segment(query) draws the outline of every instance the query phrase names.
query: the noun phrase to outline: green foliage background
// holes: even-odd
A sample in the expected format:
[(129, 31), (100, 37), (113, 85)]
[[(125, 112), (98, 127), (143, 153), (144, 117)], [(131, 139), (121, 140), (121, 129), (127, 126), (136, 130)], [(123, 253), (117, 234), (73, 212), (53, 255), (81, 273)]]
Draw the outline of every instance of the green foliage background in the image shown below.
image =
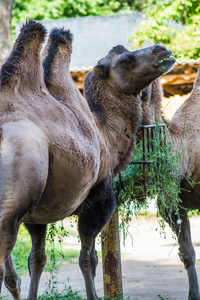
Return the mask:
[[(14, 0), (12, 17), (13, 19), (13, 23), (19, 22), (23, 22), (27, 19), (31, 18), (35, 20), (53, 19), (69, 17), (75, 17), (97, 15), (102, 15), (113, 14), (119, 12), (130, 12), (136, 10), (142, 10), (147, 5), (144, 3), (152, 2), (152, 0), (142, 2), (138, 0), (137, 1), (129, 0), (79, 0), (23, 0), (25, 1), (18, 0)], [(133, 3), (136, 2), (136, 4)]]
[(149, 6), (154, 5), (161, 1), (155, 0), (95, 0), (22, 0), (14, 0), (12, 14), (12, 25), (13, 29), (17, 22), (24, 22), (28, 19), (41, 20), (65, 18), (86, 16), (105, 15), (111, 15), (117, 13), (130, 13), (134, 11), (142, 11), (146, 10)]
[(22, 0), (14, 0), (12, 17), (14, 22), (24, 22), (27, 18), (31, 18), (35, 20), (54, 19), (58, 18), (87, 16), (96, 15), (104, 15), (117, 13), (124, 12), (141, 11), (145, 10), (150, 6), (163, 1), (153, 0), (94, 0)]
[[(146, 40), (151, 44), (162, 44), (167, 47), (173, 51), (178, 53), (180, 59), (196, 59), (200, 57), (200, 44), (199, 40), (200, 32), (200, 0), (171, 0), (169, 1), (165, 1), (165, 3), (158, 4), (153, 7), (150, 7), (144, 15), (144, 18), (140, 28), (136, 29), (135, 33), (130, 39), (132, 44), (132, 48), (140, 48), (144, 46)], [(174, 21), (183, 25), (183, 30), (176, 30), (170, 26), (169, 21)]]
[[(27, 19), (42, 20), (74, 17), (103, 15), (110, 15), (118, 13), (131, 13), (135, 11), (144, 12), (144, 18), (140, 28), (137, 28), (134, 35), (130, 38), (132, 49), (144, 47), (147, 40), (150, 44), (162, 44), (173, 51), (178, 53), (181, 59), (196, 59), (200, 57), (200, 45), (199, 41), (200, 31), (200, 0), (123, 0), (23, 0), (14, 0), (12, 14), (12, 22), (13, 34), (14, 32), (14, 27), (17, 22), (25, 22)], [(174, 21), (183, 25), (183, 30), (176, 30), (170, 26), (170, 21)]]

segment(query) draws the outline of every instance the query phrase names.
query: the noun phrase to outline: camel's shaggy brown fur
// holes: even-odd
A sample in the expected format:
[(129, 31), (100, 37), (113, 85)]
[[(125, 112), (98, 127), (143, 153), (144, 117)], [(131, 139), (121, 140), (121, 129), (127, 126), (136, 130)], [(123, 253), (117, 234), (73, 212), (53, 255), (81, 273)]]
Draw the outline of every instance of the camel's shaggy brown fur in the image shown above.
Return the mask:
[[(176, 233), (180, 247), (180, 257), (184, 264), (188, 274), (189, 286), (189, 293), (188, 300), (195, 300), (200, 299), (198, 283), (195, 267), (195, 253), (191, 241), (189, 220), (187, 214), (187, 210), (200, 209), (200, 184), (200, 138), (200, 119), (199, 115), (200, 105), (200, 70), (199, 70), (193, 89), (189, 97), (176, 112), (169, 123), (167, 134), (172, 143), (175, 153), (181, 157), (180, 166), (184, 176), (180, 180), (180, 186), (182, 190), (179, 196), (182, 201), (180, 211), (181, 220), (177, 221), (178, 217), (175, 211), (172, 218), (175, 222), (174, 224), (170, 224), (172, 228)], [(151, 84), (156, 88), (154, 94), (151, 94), (151, 87), (147, 92), (145, 104), (145, 108), (143, 111), (143, 119), (145, 124), (151, 124), (155, 121), (162, 122), (161, 111), (156, 109), (161, 105), (162, 98), (160, 93), (161, 87), (160, 80), (158, 79)], [(186, 177), (187, 177), (197, 183), (193, 186)], [(181, 221), (181, 232), (179, 232), (179, 224)], [(148, 112), (148, 106), (150, 109)]]

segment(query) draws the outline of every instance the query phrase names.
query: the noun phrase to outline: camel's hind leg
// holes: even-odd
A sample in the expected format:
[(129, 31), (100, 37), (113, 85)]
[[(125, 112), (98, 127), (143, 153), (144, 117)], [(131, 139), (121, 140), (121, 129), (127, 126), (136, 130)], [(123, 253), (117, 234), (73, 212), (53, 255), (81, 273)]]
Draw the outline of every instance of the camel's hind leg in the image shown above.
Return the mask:
[[(189, 284), (189, 291), (188, 300), (200, 300), (199, 288), (197, 275), (195, 265), (195, 252), (192, 244), (191, 237), (190, 228), (190, 224), (188, 216), (186, 211), (182, 211), (180, 216), (181, 220), (178, 219), (177, 215), (173, 214), (173, 222), (172, 224), (169, 222), (170, 225), (175, 232), (177, 236), (179, 244), (179, 255), (181, 260), (184, 264), (185, 268), (187, 272)], [(179, 224), (181, 221), (181, 225)]]
[(190, 226), (189, 219), (186, 212), (180, 216), (182, 221), (181, 226), (181, 232), (177, 231), (177, 227), (176, 229), (176, 233), (178, 237), (179, 246), (179, 255), (182, 262), (183, 262), (188, 275), (189, 287), (189, 291), (188, 300), (200, 300), (199, 288), (198, 281), (195, 264), (195, 252), (192, 244), (190, 230)]
[(5, 285), (12, 295), (14, 299), (18, 299), (21, 300), (20, 292), (21, 290), (21, 280), (14, 266), (12, 256), (10, 255), (6, 261), (5, 264), (5, 274), (4, 283)]
[(98, 261), (94, 245), (96, 236), (103, 228), (107, 223), (111, 217), (115, 209), (116, 205), (113, 192), (113, 187), (112, 178), (108, 177), (95, 187), (90, 193), (85, 203), (82, 211), (79, 217), (78, 228), (82, 246), (80, 255), (79, 260), (79, 264), (83, 274), (85, 281), (87, 296), (87, 300), (96, 300), (98, 299), (95, 288), (94, 280), (96, 268)]
[(32, 242), (32, 247), (31, 252), (28, 259), (28, 265), (30, 277), (30, 285), (29, 292), (27, 300), (37, 300), (37, 295), (39, 283), (40, 278), (46, 263), (45, 244), (46, 234), (46, 230), (47, 226), (45, 225), (39, 224), (25, 224), (31, 236)]

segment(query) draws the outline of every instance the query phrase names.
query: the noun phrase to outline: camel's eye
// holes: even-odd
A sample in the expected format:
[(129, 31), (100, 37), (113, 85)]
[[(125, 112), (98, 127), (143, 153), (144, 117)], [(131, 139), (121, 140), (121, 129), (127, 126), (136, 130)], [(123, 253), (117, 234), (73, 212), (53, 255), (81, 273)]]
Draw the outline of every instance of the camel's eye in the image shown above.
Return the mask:
[(135, 57), (131, 56), (125, 56), (121, 58), (119, 63), (125, 67), (133, 67), (133, 66), (135, 63)]

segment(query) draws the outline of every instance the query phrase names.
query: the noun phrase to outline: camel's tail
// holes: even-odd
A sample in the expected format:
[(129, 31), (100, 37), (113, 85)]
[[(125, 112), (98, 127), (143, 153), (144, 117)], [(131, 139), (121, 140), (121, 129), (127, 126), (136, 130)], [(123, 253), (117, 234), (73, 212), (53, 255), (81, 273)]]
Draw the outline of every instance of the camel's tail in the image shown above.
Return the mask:
[(12, 51), (6, 62), (4, 64), (1, 69), (0, 80), (2, 88), (4, 85), (17, 86), (16, 82), (20, 82), (25, 90), (27, 83), (37, 89), (37, 84), (40, 80), (41, 76), (40, 72), (42, 71), (40, 57), (41, 45), (45, 39), (46, 31), (45, 27), (41, 23), (30, 20), (25, 23), (22, 27), (19, 35), (17, 38)]
[(64, 28), (61, 29), (55, 28), (50, 32), (49, 38), (45, 47), (42, 54), (43, 60), (44, 75), (45, 83), (48, 85), (50, 75), (53, 70), (53, 68), (56, 68), (56, 56), (60, 65), (61, 61), (63, 65), (67, 64), (66, 68), (67, 66), (69, 69), (70, 59), (71, 61), (72, 46), (73, 36), (70, 30), (64, 30)]

